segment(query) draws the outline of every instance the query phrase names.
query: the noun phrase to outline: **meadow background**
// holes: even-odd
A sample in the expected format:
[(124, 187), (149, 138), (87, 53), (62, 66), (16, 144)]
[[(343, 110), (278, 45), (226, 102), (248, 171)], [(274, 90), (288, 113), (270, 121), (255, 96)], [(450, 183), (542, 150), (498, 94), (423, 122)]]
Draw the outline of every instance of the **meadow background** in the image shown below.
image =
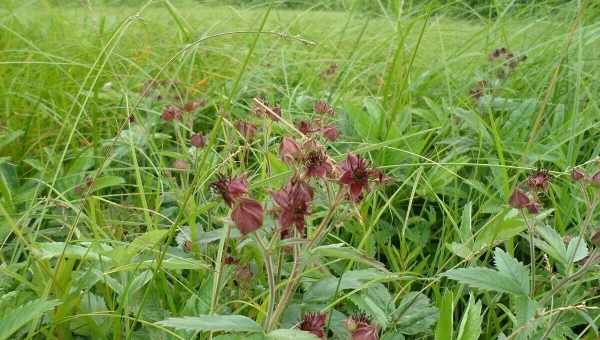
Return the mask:
[[(263, 254), (251, 237), (223, 237), (230, 224), (227, 207), (209, 187), (217, 173), (249, 174), (252, 194), (263, 201), (290, 178), (290, 169), (278, 158), (279, 140), (292, 132), (285, 125), (269, 122), (250, 114), (255, 96), (280, 106), (284, 120), (313, 119), (313, 102), (326, 99), (336, 111), (335, 122), (341, 136), (326, 148), (333, 159), (342, 160), (348, 152), (359, 153), (393, 180), (385, 186), (376, 186), (359, 204), (347, 203), (337, 210), (319, 252), (315, 252), (278, 327), (294, 329), (307, 311), (326, 311), (329, 339), (346, 339), (350, 334), (341, 321), (361, 310), (379, 327), (381, 339), (597, 339), (600, 314), (597, 193), (592, 176), (598, 171), (600, 124), (599, 90), (600, 4), (595, 1), (317, 1), (168, 1), (108, 0), (102, 1), (2, 0), (0, 12), (0, 339), (105, 339), (246, 338), (299, 339), (307, 334), (255, 330), (258, 326), (218, 319), (168, 319), (205, 315), (242, 315), (263, 325), (267, 317), (268, 283)], [(549, 169), (551, 187), (537, 198), (542, 206), (539, 215), (523, 214), (509, 205), (510, 194), (538, 169)], [(203, 104), (177, 124), (160, 120), (166, 105), (182, 105), (193, 99)], [(284, 241), (271, 242), (284, 289), (292, 264)], [(314, 232), (331, 203), (323, 193), (315, 202), (307, 233)], [(260, 127), (252, 143), (235, 134), (235, 120), (250, 120)], [(504, 47), (520, 61), (513, 67), (489, 54)], [(529, 288), (511, 289), (490, 274), (504, 268), (512, 281)], [(188, 140), (193, 131), (208, 136), (205, 148), (194, 149)], [(583, 183), (571, 180), (573, 167), (588, 174)], [(265, 218), (264, 237), (273, 234), (275, 218)], [(194, 247), (188, 250), (182, 242), (192, 229)], [(222, 265), (227, 253), (236, 259), (236, 265)], [(144, 95), (152, 78), (160, 83)], [(463, 267), (481, 272), (451, 272)]]

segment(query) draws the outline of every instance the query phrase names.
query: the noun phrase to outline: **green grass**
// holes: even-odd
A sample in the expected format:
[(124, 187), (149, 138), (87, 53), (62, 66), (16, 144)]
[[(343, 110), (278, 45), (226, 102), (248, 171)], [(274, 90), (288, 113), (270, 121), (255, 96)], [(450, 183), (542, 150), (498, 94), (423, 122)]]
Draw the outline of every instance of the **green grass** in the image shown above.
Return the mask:
[[(368, 314), (386, 339), (493, 339), (502, 334), (514, 339), (597, 339), (600, 313), (598, 251), (596, 205), (600, 196), (590, 177), (598, 170), (600, 111), (598, 96), (600, 29), (593, 3), (582, 1), (553, 7), (551, 12), (520, 5), (491, 19), (474, 15), (468, 20), (455, 16), (458, 1), (448, 8), (430, 4), (404, 8), (401, 17), (391, 11), (363, 13), (359, 5), (344, 12), (305, 8), (207, 6), (188, 1), (119, 6), (77, 2), (62, 6), (43, 0), (0, 3), (0, 293), (0, 339), (138, 339), (263, 337), (259, 330), (292, 329), (307, 311), (326, 311), (330, 339), (347, 339), (342, 321), (359, 310)], [(376, 185), (359, 203), (339, 202), (337, 179), (310, 181), (315, 193), (305, 235), (280, 241), (271, 193), (287, 183), (295, 169), (278, 158), (281, 136), (301, 138), (288, 123), (314, 119), (313, 105), (316, 100), (326, 100), (336, 109), (335, 123), (342, 137), (326, 146), (330, 158), (340, 162), (350, 152), (360, 155), (393, 179), (385, 185)], [(241, 238), (229, 217), (231, 210), (209, 186), (219, 173), (248, 174), (251, 197), (262, 203), (266, 213), (262, 229)], [(535, 196), (543, 206), (539, 215), (521, 213), (508, 205), (512, 191), (537, 169), (549, 169), (552, 179), (549, 191)], [(181, 121), (163, 122), (160, 117), (166, 105), (180, 105), (200, 98), (206, 103)], [(501, 80), (496, 74), (507, 66), (487, 57), (500, 46), (527, 58)], [(251, 114), (255, 96), (282, 107), (282, 123)], [(259, 126), (255, 140), (246, 143), (234, 127), (241, 118)], [(207, 135), (206, 147), (195, 150), (188, 142), (193, 131)], [(490, 85), (479, 101), (468, 94), (483, 79)], [(140, 95), (151, 79), (164, 82), (151, 96)], [(177, 241), (191, 225), (192, 249), (185, 249)], [(580, 184), (569, 179), (573, 166), (590, 175)], [(175, 169), (174, 160), (186, 160), (189, 169)], [(505, 273), (527, 289), (511, 288)], [(242, 315), (256, 321), (237, 319), (230, 323), (225, 315)], [(286, 285), (299, 283), (285, 302)], [(294, 251), (302, 274), (294, 277)], [(222, 263), (228, 255), (240, 262), (232, 266)], [(338, 65), (334, 75), (322, 75), (332, 65)], [(201, 320), (168, 319), (203, 315)], [(323, 237), (312, 244), (309, 240), (323, 230)], [(471, 274), (493, 282), (475, 282)], [(275, 331), (271, 339), (286, 339)]]

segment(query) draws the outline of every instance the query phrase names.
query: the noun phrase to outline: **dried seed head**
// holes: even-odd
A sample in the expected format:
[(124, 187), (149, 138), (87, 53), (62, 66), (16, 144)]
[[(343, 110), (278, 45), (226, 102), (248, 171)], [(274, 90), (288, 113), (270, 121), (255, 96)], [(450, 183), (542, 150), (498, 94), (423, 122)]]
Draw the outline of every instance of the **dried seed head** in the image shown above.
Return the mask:
[(161, 117), (163, 120), (168, 121), (172, 121), (175, 119), (180, 120), (182, 116), (182, 111), (178, 107), (171, 105), (170, 105), (165, 108)]
[(285, 162), (289, 163), (300, 160), (302, 157), (302, 152), (299, 145), (292, 139), (288, 137), (283, 137), (280, 146), (279, 150), (280, 158)]
[(243, 121), (238, 121), (235, 123), (235, 127), (242, 136), (243, 137), (247, 140), (252, 140), (254, 137), (256, 133), (257, 129), (256, 125)]
[(185, 171), (189, 169), (189, 164), (184, 160), (178, 160), (180, 159), (173, 161), (173, 168), (180, 171)]
[(333, 116), (334, 114), (335, 116), (335, 111), (332, 106), (325, 101), (321, 100), (317, 101), (314, 105), (314, 112), (318, 114), (329, 115)]
[(335, 125), (333, 123), (332, 125), (326, 126), (322, 131), (324, 137), (330, 141), (334, 141), (338, 139), (339, 135), (338, 131)]

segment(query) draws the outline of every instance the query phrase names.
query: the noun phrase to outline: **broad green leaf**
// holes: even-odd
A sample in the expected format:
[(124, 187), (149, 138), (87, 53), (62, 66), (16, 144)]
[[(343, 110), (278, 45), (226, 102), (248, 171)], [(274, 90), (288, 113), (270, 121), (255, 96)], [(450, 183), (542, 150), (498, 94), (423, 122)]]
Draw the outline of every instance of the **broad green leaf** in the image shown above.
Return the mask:
[(428, 297), (421, 293), (415, 292), (409, 292), (402, 300), (393, 315), (397, 327), (401, 333), (408, 335), (413, 335), (421, 333), (428, 333), (438, 317), (438, 311), (436, 307), (432, 306)]
[(185, 317), (171, 318), (157, 322), (155, 323), (163, 326), (178, 329), (194, 331), (213, 331), (236, 332), (244, 332), (257, 333), (262, 332), (262, 328), (253, 320), (247, 317), (239, 315), (201, 315), (196, 317)]
[(314, 248), (312, 252), (324, 257), (331, 257), (341, 259), (346, 259), (351, 260), (355, 262), (362, 263), (374, 267), (383, 271), (387, 271), (384, 264), (368, 256), (362, 252), (357, 249), (351, 247), (347, 247), (342, 244), (332, 244)]
[(212, 339), (217, 340), (267, 340), (266, 336), (263, 334), (254, 333), (250, 334), (244, 333), (240, 333), (242, 334), (225, 334), (217, 336)]
[(387, 314), (385, 310), (385, 306), (381, 306), (371, 299), (365, 292), (361, 294), (355, 294), (350, 297), (352, 301), (360, 310), (368, 315), (373, 316), (378, 325), (385, 329), (388, 325), (389, 314)]
[(521, 292), (526, 295), (529, 294), (529, 283), (528, 279), (529, 275), (529, 270), (521, 263), (514, 258), (509, 255), (500, 248), (495, 248), (494, 255), (495, 265), (498, 271), (503, 275), (511, 279), (516, 286), (519, 286)]
[(481, 312), (482, 306), (481, 301), (474, 302), (474, 298), (471, 296), (469, 303), (466, 310), (463, 315), (460, 325), (457, 340), (476, 340), (480, 338), (481, 332), (482, 317)]
[(453, 280), (459, 281), (461, 283), (469, 285), (476, 288), (506, 293), (522, 294), (518, 285), (515, 286), (511, 280), (505, 277), (495, 270), (487, 268), (475, 267), (477, 268), (465, 268), (455, 269), (445, 272), (443, 275)]
[(40, 257), (42, 259), (49, 259), (61, 256), (64, 249), (64, 256), (68, 258), (93, 260), (100, 260), (108, 262), (112, 260), (108, 257), (104, 256), (89, 248), (81, 245), (72, 244), (68, 244), (66, 248), (64, 242), (46, 242), (44, 243), (37, 243), (33, 249), (33, 253)]
[(297, 329), (279, 329), (271, 332), (267, 334), (267, 339), (274, 340), (320, 340), (320, 338), (309, 332), (304, 331)]
[(585, 240), (578, 236), (572, 238), (568, 245), (567, 249), (566, 254), (568, 261), (576, 262), (581, 260), (588, 255), (588, 249)]
[(104, 176), (97, 178), (90, 189), (90, 193), (96, 192), (106, 188), (117, 186), (121, 185), (125, 183), (125, 181), (122, 177), (116, 176)]
[(364, 289), (375, 284), (377, 282), (390, 281), (399, 279), (398, 275), (383, 272), (373, 269), (362, 270), (350, 271), (343, 274), (341, 280), (336, 277), (329, 277), (322, 279), (311, 285), (310, 289), (305, 293), (304, 298), (307, 301), (324, 301), (332, 298), (339, 286), (339, 291), (342, 291), (346, 289)]
[(436, 326), (435, 335), (435, 340), (444, 340), (453, 338), (454, 328), (453, 320), (454, 314), (454, 308), (453, 295), (451, 291), (447, 290), (444, 294), (441, 300), (440, 307), (440, 315), (439, 320)]
[(526, 296), (514, 296), (512, 299), (514, 305), (513, 307), (515, 311), (516, 318), (514, 318), (514, 323), (513, 330), (520, 328), (522, 329), (519, 333), (517, 339), (529, 339), (531, 334), (539, 325), (541, 323), (540, 320), (535, 321), (534, 317), (537, 309), (539, 308), (539, 303)]
[(16, 331), (44, 313), (61, 304), (61, 302), (57, 300), (51, 300), (37, 299), (20, 306), (5, 314), (6, 316), (2, 319), (0, 319), (0, 340), (9, 339)]
[(126, 249), (126, 253), (129, 257), (133, 257), (138, 253), (144, 250), (153, 248), (159, 242), (167, 235), (168, 231), (167, 229), (160, 229), (147, 232), (142, 235), (137, 237), (134, 241), (129, 244)]

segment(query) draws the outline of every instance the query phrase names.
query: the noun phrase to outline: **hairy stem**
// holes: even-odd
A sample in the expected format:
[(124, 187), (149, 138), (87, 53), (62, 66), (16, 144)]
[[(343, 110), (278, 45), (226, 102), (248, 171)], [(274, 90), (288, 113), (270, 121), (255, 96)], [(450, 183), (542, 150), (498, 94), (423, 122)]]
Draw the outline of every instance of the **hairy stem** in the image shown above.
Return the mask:
[(272, 316), (274, 308), (276, 296), (276, 287), (274, 278), (273, 263), (272, 257), (269, 249), (265, 245), (262, 239), (258, 233), (255, 233), (255, 237), (258, 244), (263, 254), (267, 275), (269, 290), (270, 291), (269, 298), (267, 316), (266, 326), (268, 326)]

